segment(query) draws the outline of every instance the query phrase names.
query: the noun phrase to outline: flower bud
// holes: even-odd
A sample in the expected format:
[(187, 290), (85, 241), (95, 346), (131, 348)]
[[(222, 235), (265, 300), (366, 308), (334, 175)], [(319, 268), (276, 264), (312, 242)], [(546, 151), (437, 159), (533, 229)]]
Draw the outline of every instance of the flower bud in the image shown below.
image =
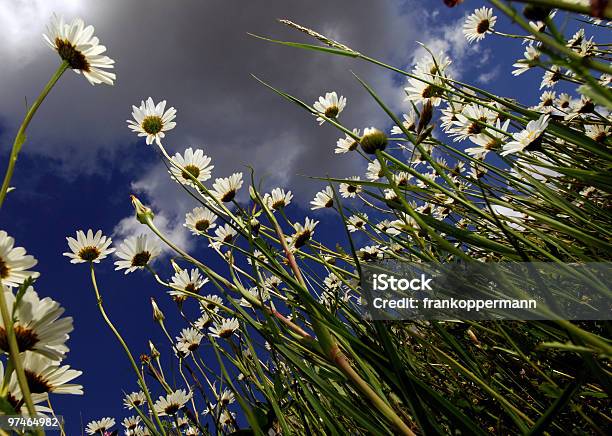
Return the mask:
[(149, 340), (149, 345), (151, 352), (151, 354), (150, 354), (153, 359), (157, 359), (160, 355), (159, 351), (158, 351), (153, 343)]
[(373, 127), (364, 129), (364, 134), (360, 140), (361, 147), (365, 153), (370, 154), (375, 154), (376, 150), (384, 150), (387, 145), (387, 138), (385, 133)]
[(153, 297), (151, 297), (151, 302), (153, 310), (153, 319), (158, 322), (164, 321), (165, 317), (162, 311), (161, 311)]
[(150, 208), (143, 205), (137, 197), (131, 194), (131, 200), (136, 212), (136, 217), (139, 222), (143, 224), (147, 224), (148, 222), (153, 220), (154, 214)]

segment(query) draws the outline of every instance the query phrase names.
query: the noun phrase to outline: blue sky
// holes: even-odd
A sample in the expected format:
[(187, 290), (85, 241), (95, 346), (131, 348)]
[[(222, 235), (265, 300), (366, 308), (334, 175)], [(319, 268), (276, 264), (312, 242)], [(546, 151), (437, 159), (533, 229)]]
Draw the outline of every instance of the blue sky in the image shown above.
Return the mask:
[[(309, 102), (321, 94), (334, 88), (348, 97), (347, 126), (387, 125), (382, 113), (353, 80), (350, 71), (356, 71), (376, 88), (400, 112), (402, 104), (401, 82), (386, 72), (348, 60), (306, 53), (253, 40), (246, 31), (299, 40), (303, 38), (276, 24), (275, 18), (286, 17), (330, 34), (349, 45), (402, 67), (412, 63), (418, 40), (448, 51), (460, 78), (530, 105), (538, 102), (540, 73), (529, 73), (513, 79), (510, 65), (523, 54), (521, 43), (489, 36), (481, 43), (470, 47), (457, 29), (460, 18), (482, 3), (466, 2), (462, 7), (447, 9), (441, 1), (322, 2), (316, 7), (307, 8), (297, 2), (272, 1), (265, 7), (226, 2), (213, 7), (200, 2), (186, 2), (185, 10), (162, 1), (123, 7), (122, 2), (15, 2), (0, 0), (0, 16), (8, 12), (17, 22), (0, 28), (1, 39), (14, 45), (0, 49), (0, 56), (14, 65), (0, 65), (0, 81), (4, 94), (0, 102), (0, 157), (5, 158), (26, 95), (30, 102), (58, 62), (55, 54), (46, 48), (40, 36), (49, 11), (65, 12), (68, 18), (78, 13), (94, 24), (111, 57), (117, 58), (117, 87), (92, 87), (82, 78), (68, 71), (35, 119), (29, 140), (20, 158), (12, 185), (18, 189), (10, 194), (0, 216), (0, 226), (38, 259), (41, 276), (36, 285), (39, 294), (57, 299), (75, 320), (67, 363), (85, 372), (77, 381), (84, 386), (85, 396), (54, 396), (54, 407), (66, 418), (68, 434), (77, 434), (88, 421), (111, 415), (119, 420), (129, 415), (122, 410), (123, 393), (137, 389), (129, 363), (97, 310), (86, 266), (73, 266), (61, 253), (67, 250), (65, 238), (77, 229), (100, 229), (117, 237), (140, 231), (132, 216), (129, 195), (135, 192), (155, 208), (168, 233), (193, 252), (207, 254), (205, 247), (188, 239), (180, 224), (186, 211), (195, 206), (184, 197), (177, 197), (177, 185), (170, 180), (152, 149), (136, 139), (125, 126), (131, 107), (145, 97), (163, 98), (178, 109), (178, 128), (168, 136), (169, 150), (182, 152), (188, 146), (203, 146), (216, 165), (214, 177), (227, 175), (253, 162), (259, 176), (266, 176), (267, 186), (280, 184), (297, 192), (296, 203), (306, 204), (321, 185), (298, 175), (350, 175), (363, 173), (361, 161), (332, 154), (338, 133), (329, 127), (319, 127), (304, 113), (257, 84), (248, 74), (253, 73)], [(147, 340), (152, 340), (164, 354), (169, 355), (169, 346), (152, 319), (149, 297), (155, 296), (168, 317), (168, 326), (174, 336), (185, 326), (161, 288), (144, 271), (124, 276), (107, 260), (96, 269), (106, 309), (136, 355), (148, 351)], [(316, 231), (320, 238), (335, 244), (338, 235), (323, 214), (323, 224)], [(301, 221), (305, 211), (293, 205), (293, 216)], [(508, 23), (503, 19), (496, 28), (508, 31)], [(157, 266), (168, 277), (167, 261)]]

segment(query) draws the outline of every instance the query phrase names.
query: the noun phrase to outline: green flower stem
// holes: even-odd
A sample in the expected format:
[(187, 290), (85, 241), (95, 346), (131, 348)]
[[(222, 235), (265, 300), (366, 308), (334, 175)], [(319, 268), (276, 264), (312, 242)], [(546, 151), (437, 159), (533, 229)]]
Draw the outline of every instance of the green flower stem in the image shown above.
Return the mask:
[(142, 377), (138, 367), (126, 343), (111, 321), (108, 317), (102, 304), (102, 300), (99, 292), (93, 263), (90, 262), (91, 278), (97, 301), (98, 307), (106, 323), (117, 338), (124, 350), (138, 378), (140, 384), (146, 397), (149, 407), (160, 430), (162, 435), (166, 435), (164, 428), (155, 410), (153, 401)]
[(26, 139), (26, 131), (34, 115), (46, 97), (62, 75), (69, 67), (68, 63), (65, 60), (59, 67), (41, 92), (39, 96), (27, 112), (14, 140), (10, 155), (8, 164), (0, 192), (0, 209), (2, 206), (7, 194), (10, 182), (12, 178), (18, 155)]
[[(587, 15), (592, 15), (591, 10), (589, 6), (585, 6), (574, 2), (563, 0), (513, 0), (521, 3), (527, 3), (539, 6), (561, 9), (569, 11)], [(612, 19), (612, 4), (609, 4), (604, 11), (604, 16), (608, 19)]]
[[(20, 353), (14, 329), (13, 320), (8, 308), (4, 290), (4, 289), (0, 280), (0, 310), (6, 333), (9, 350), (10, 362), (11, 362), (16, 374), (18, 383), (29, 414), (32, 416), (36, 416), (36, 410), (34, 406), (22, 363), (20, 359)], [(37, 430), (37, 434), (43, 434), (41, 430)]]

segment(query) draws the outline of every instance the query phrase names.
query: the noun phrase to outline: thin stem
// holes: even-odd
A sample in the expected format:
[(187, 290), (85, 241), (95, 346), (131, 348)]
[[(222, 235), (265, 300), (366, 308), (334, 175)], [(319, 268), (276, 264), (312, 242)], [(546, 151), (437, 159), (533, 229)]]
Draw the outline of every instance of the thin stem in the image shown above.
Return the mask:
[(97, 282), (95, 276), (94, 264), (90, 262), (91, 278), (97, 301), (98, 307), (106, 323), (115, 335), (123, 348), (138, 378), (140, 384), (146, 397), (149, 407), (162, 434), (166, 435), (164, 428), (155, 410), (154, 405), (147, 388), (129, 348), (116, 328), (108, 317), (102, 304), (102, 300), (98, 288)]
[(46, 97), (62, 75), (68, 68), (68, 64), (65, 60), (59, 67), (41, 92), (39, 96), (28, 111), (18, 131), (13, 143), (9, 159), (8, 165), (0, 191), (0, 208), (2, 207), (12, 178), (18, 155), (26, 138), (26, 131), (34, 115)]
[[(17, 378), (19, 386), (29, 414), (32, 416), (36, 416), (36, 410), (34, 406), (22, 363), (20, 357), (20, 353), (14, 329), (13, 320), (6, 301), (4, 288), (0, 279), (0, 311), (6, 333), (9, 351), (10, 360), (14, 368)], [(42, 434), (42, 430), (38, 429), (36, 434)]]

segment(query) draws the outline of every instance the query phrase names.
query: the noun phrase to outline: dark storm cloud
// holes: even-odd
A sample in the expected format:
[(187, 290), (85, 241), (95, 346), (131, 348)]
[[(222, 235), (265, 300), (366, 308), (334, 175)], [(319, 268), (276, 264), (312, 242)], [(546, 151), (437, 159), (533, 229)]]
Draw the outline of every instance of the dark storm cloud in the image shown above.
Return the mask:
[[(125, 125), (132, 105), (149, 96), (166, 100), (178, 109), (178, 127), (167, 136), (167, 149), (182, 152), (188, 145), (203, 147), (215, 162), (215, 177), (253, 164), (261, 177), (265, 174), (277, 181), (289, 181), (296, 174), (324, 175), (328, 173), (347, 175), (356, 160), (334, 155), (333, 147), (339, 134), (328, 126), (318, 127), (310, 115), (276, 95), (251, 78), (252, 73), (310, 103), (325, 91), (336, 90), (348, 97), (348, 106), (341, 119), (350, 127), (364, 127), (382, 122), (383, 115), (350, 74), (351, 69), (370, 82), (395, 105), (401, 98), (389, 75), (353, 60), (273, 45), (247, 36), (248, 32), (285, 39), (313, 42), (303, 35), (276, 22), (276, 18), (288, 18), (332, 36), (365, 53), (400, 64), (409, 62), (418, 21), (407, 14), (400, 1), (383, 0), (301, 1), (130, 1), (82, 1), (78, 8), (87, 22), (95, 25), (97, 34), (116, 63), (117, 82), (114, 87), (89, 85), (82, 77), (68, 72), (45, 104), (32, 128), (26, 152), (55, 157), (68, 173), (103, 172), (106, 165), (118, 165), (124, 170), (142, 174), (144, 169), (130, 157), (130, 147), (146, 147), (134, 142), (134, 137)], [(18, 52), (8, 51), (11, 66), (1, 67), (3, 94), (0, 104), (0, 112), (4, 126), (13, 127), (21, 114), (25, 95), (31, 100), (53, 70), (58, 60), (39, 39)], [(63, 2), (57, 1), (55, 11), (64, 12)]]

